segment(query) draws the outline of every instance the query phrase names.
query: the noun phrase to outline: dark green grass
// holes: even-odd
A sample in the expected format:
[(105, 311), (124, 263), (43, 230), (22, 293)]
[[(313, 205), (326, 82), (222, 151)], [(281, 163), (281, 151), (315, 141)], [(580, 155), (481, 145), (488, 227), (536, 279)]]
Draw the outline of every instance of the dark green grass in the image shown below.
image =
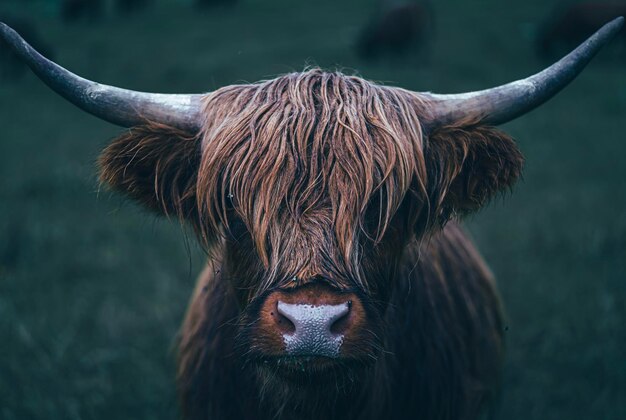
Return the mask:
[[(80, 112), (50, 92), (32, 74), (17, 83), (0, 82), (0, 404), (1, 419), (170, 419), (177, 416), (172, 345), (197, 273), (202, 267), (203, 255), (174, 222), (157, 218), (97, 187), (94, 163), (101, 148), (120, 130)], [(500, 419), (626, 419), (626, 185), (626, 136), (626, 63), (604, 53), (566, 91), (540, 109), (505, 127), (518, 141), (528, 160), (523, 180), (510, 195), (467, 221), (470, 229), (498, 279), (509, 317), (508, 350)], [(543, 67), (530, 48), (533, 29), (551, 6), (540, 1), (502, 5), (497, 0), (437, 2), (436, 35), (428, 58), (413, 56), (370, 64), (357, 61), (351, 48), (361, 23), (368, 17), (373, 2), (320, 0), (313, 2), (242, 0), (236, 7), (198, 14), (190, 10), (188, 2), (163, 1), (142, 16), (64, 27), (55, 18), (53, 2), (13, 2), (0, 8), (31, 17), (57, 51), (57, 60), (77, 73), (96, 80), (141, 90), (166, 91), (204, 91), (238, 81), (253, 81), (316, 64), (326, 68), (356, 69), (364, 77), (412, 89), (446, 92), (482, 88), (525, 76)]]

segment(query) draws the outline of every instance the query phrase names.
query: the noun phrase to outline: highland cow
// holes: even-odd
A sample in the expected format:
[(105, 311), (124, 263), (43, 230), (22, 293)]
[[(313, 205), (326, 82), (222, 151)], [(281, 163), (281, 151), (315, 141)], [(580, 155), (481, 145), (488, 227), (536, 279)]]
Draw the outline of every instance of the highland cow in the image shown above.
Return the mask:
[(313, 69), (254, 84), (228, 86), (202, 95), (171, 95), (134, 92), (85, 80), (42, 57), (9, 28), (0, 24), (0, 34), (47, 85), (84, 110), (130, 130), (111, 143), (100, 157), (100, 180), (152, 209), (177, 217), (194, 228), (210, 259), (198, 282), (180, 334), (178, 379), (185, 419), (199, 419), (478, 419), (496, 395), (503, 352), (503, 319), (493, 277), (467, 236), (454, 219), (475, 211), (500, 192), (509, 189), (521, 174), (523, 158), (512, 138), (493, 126), (515, 119), (549, 99), (571, 81), (623, 24), (620, 18), (608, 24), (561, 61), (534, 76), (499, 87), (471, 93), (439, 95), (377, 85), (359, 77)]
[(63, 0), (60, 11), (62, 19), (66, 22), (70, 23), (79, 22), (92, 22), (97, 21), (113, 13), (121, 15), (131, 15), (147, 8), (153, 0), (117, 0), (110, 2), (103, 0)]
[(207, 9), (219, 7), (230, 7), (234, 6), (237, 2), (237, 0), (194, 0), (194, 6), (198, 9)]
[(147, 8), (153, 0), (116, 0), (115, 5), (116, 10), (121, 14), (131, 14), (136, 13)]
[(359, 57), (365, 59), (375, 59), (384, 55), (399, 55), (407, 53), (411, 49), (423, 53), (432, 36), (434, 24), (434, 14), (431, 6), (428, 2), (390, 1), (381, 1), (375, 14), (359, 35), (356, 45), (356, 50)]
[[(576, 46), (597, 30), (606, 22), (612, 19), (626, 14), (626, 1), (591, 1), (573, 4), (563, 7), (556, 8), (540, 27), (537, 35), (535, 48), (538, 56), (545, 59), (552, 59)], [(626, 31), (623, 27), (618, 36), (622, 56), (626, 58)]]
[(82, 21), (87, 21), (92, 22), (101, 18), (105, 12), (106, 0), (63, 0), (61, 4), (60, 13), (61, 17), (65, 22), (72, 23)]

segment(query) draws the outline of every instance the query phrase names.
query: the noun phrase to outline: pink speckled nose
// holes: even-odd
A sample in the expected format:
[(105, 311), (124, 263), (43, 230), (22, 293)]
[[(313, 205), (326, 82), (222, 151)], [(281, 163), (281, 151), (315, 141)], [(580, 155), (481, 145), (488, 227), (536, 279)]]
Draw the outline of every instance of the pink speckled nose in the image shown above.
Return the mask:
[(279, 301), (277, 305), (277, 312), (291, 322), (295, 328), (291, 331), (283, 333), (286, 352), (290, 355), (297, 356), (316, 356), (337, 357), (344, 338), (339, 322), (349, 314), (351, 305), (349, 301), (340, 304), (329, 305), (292, 304)]

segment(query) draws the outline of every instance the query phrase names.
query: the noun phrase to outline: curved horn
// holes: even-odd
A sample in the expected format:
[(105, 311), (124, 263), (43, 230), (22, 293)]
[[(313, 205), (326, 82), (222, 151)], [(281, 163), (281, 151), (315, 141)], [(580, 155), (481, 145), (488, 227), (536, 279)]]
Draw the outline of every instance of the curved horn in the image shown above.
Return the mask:
[(457, 94), (434, 94), (426, 92), (422, 94), (428, 101), (432, 119), (426, 123), (429, 129), (439, 126), (453, 124), (460, 121), (469, 121), (473, 123), (496, 125), (502, 124), (514, 119), (530, 111), (548, 100), (571, 82), (582, 70), (600, 49), (604, 45), (622, 28), (624, 17), (618, 17), (605, 25), (589, 38), (570, 53), (551, 66), (533, 76), (493, 88), (479, 91)]
[(6, 24), (0, 22), (0, 36), (9, 46), (33, 71), (43, 82), (60, 95), (80, 108), (104, 120), (123, 127), (130, 127), (150, 121), (170, 125), (191, 132), (197, 131), (200, 127), (201, 119), (199, 115), (202, 95), (174, 94), (161, 94), (138, 92), (101, 84), (79, 77), (44, 57), (28, 44), (22, 37)]

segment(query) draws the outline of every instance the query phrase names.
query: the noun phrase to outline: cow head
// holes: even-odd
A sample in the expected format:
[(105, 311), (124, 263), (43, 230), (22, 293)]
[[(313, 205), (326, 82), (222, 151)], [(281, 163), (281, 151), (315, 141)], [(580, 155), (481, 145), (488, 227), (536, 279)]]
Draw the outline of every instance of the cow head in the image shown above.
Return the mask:
[(131, 129), (105, 149), (100, 161), (102, 181), (152, 207), (192, 223), (207, 249), (219, 252), (221, 280), (231, 284), (243, 312), (241, 344), (250, 359), (300, 370), (300, 361), (290, 356), (324, 356), (314, 364), (320, 369), (337, 361), (362, 365), (375, 360), (381, 335), (379, 320), (384, 313), (405, 248), (448, 220), (451, 215), (474, 211), (495, 194), (511, 185), (520, 173), (523, 159), (511, 138), (492, 128), (446, 126), (424, 135), (421, 122), (429, 107), (429, 100), (411, 92), (378, 86), (357, 77), (311, 70), (256, 84), (225, 87), (202, 99), (203, 125), (195, 136), (153, 123)]
[(239, 343), (248, 360), (289, 378), (302, 372), (335, 372), (334, 365), (361, 367), (376, 359), (383, 334), (380, 319), (384, 316), (400, 263), (412, 242), (421, 240), (454, 216), (475, 211), (492, 197), (511, 186), (520, 175), (523, 159), (511, 138), (491, 126), (511, 120), (541, 104), (569, 83), (622, 24), (616, 19), (555, 65), (529, 78), (484, 91), (451, 95), (435, 95), (376, 85), (357, 77), (314, 70), (291, 74), (261, 83), (229, 86), (204, 95), (168, 95), (134, 92), (99, 84), (79, 78), (39, 55), (6, 26), (0, 26), (0, 33), (44, 81), (62, 95), (90, 113), (130, 129), (105, 149), (100, 160), (101, 180), (147, 206), (190, 223), (220, 268), (214, 281), (227, 282), (241, 309)]

